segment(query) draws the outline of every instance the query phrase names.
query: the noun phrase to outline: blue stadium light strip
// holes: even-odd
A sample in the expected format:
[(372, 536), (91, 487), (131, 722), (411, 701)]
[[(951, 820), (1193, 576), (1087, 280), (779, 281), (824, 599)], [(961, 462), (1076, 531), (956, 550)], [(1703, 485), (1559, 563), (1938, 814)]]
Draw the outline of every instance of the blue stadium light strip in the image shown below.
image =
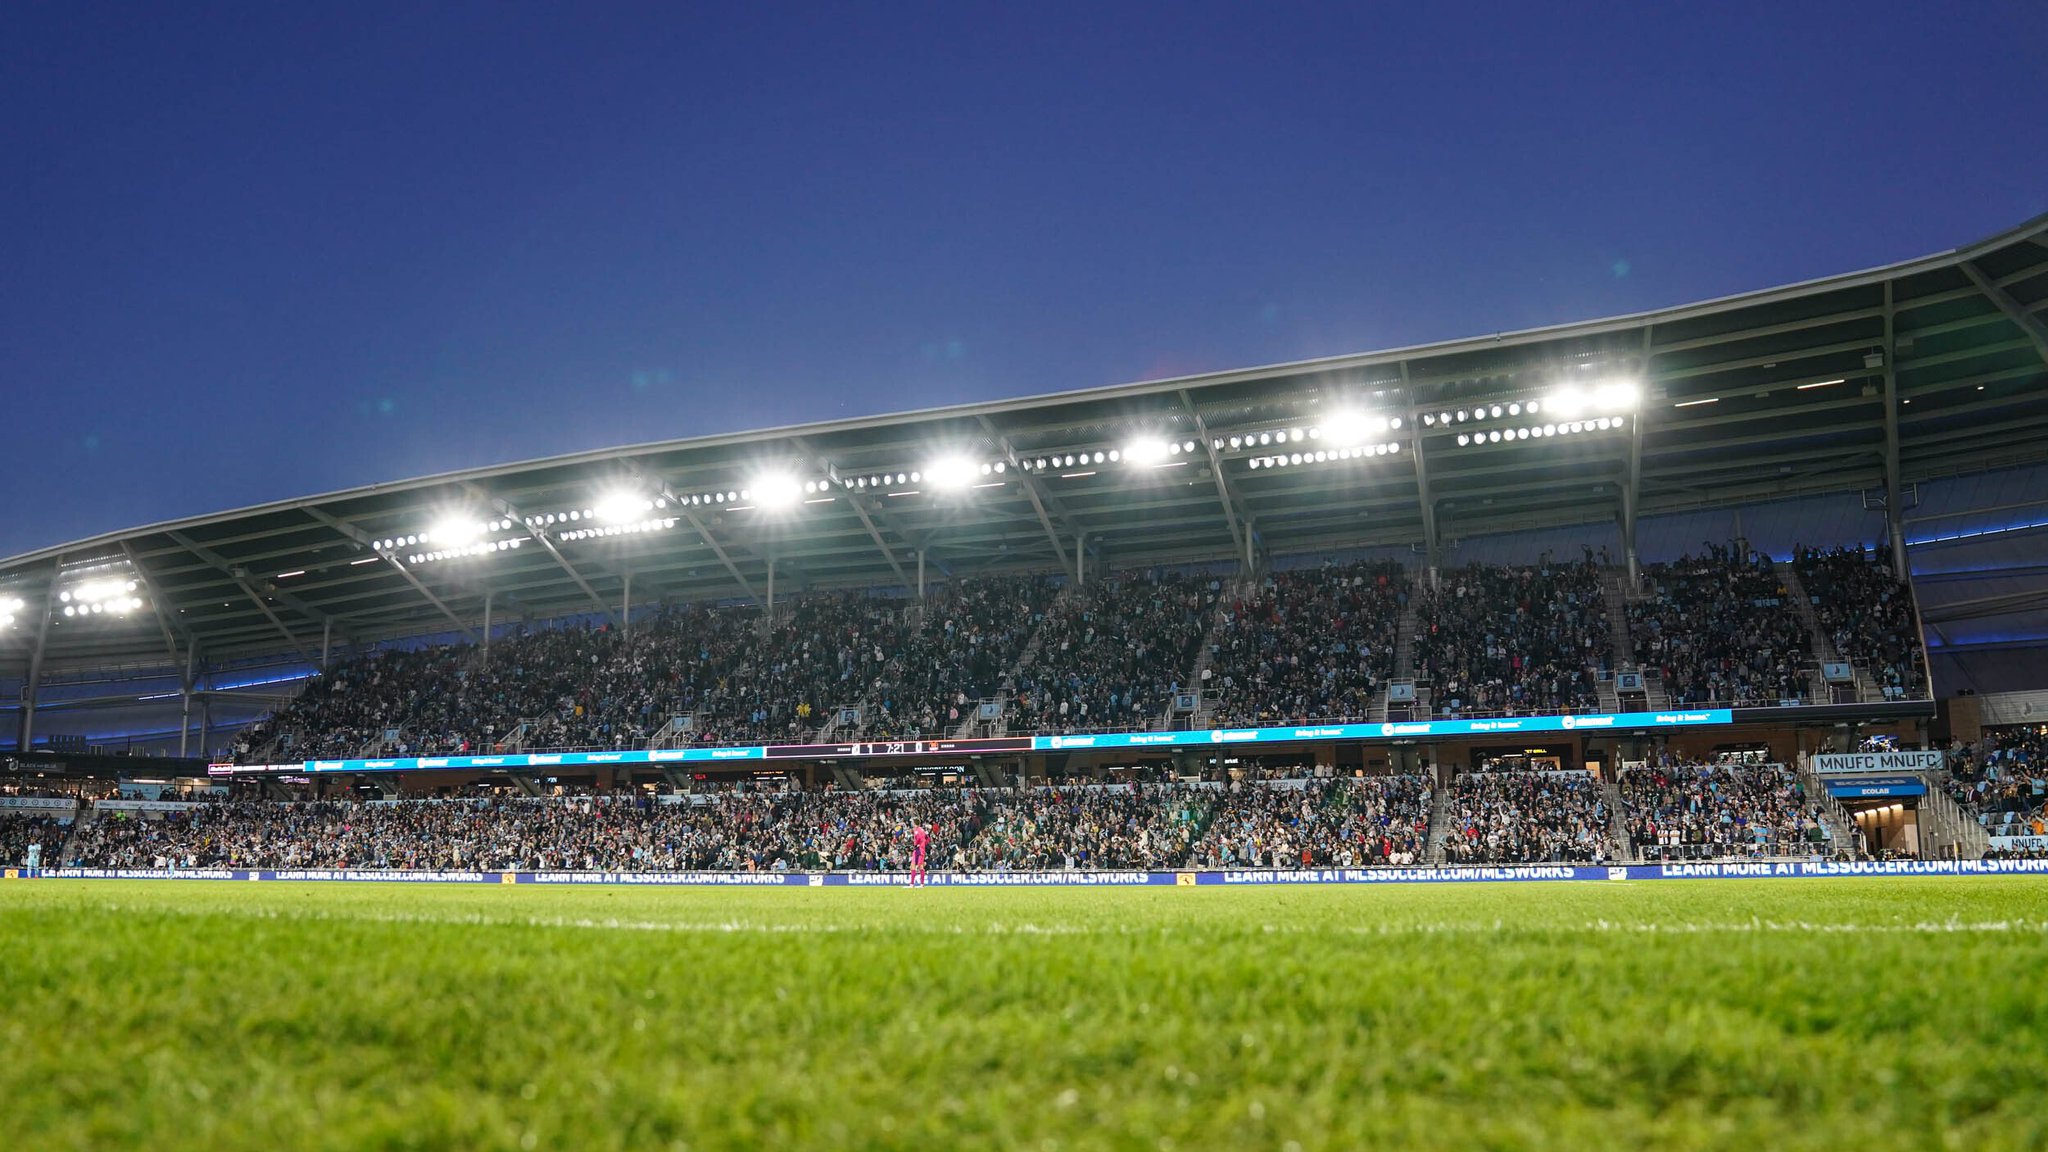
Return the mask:
[(1729, 708), (1570, 716), (1549, 716), (1130, 733), (1036, 736), (1024, 741), (925, 740), (798, 746), (757, 746), (363, 759), (319, 759), (281, 765), (236, 766), (243, 773), (289, 771), (327, 774), (427, 770), (491, 770), (658, 764), (696, 764), (780, 760), (792, 761), (902, 756), (935, 756), (1145, 748), (1239, 747), (1309, 742), (1435, 738), (1726, 725), (1734, 719)]

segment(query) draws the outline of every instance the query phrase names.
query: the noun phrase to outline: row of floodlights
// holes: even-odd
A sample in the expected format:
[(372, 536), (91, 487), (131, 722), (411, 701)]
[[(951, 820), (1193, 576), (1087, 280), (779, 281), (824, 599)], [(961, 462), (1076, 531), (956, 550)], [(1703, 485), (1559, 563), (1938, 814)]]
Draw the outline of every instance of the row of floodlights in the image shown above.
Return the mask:
[(1275, 468), (1342, 461), (1397, 454), (1402, 448), (1398, 441), (1330, 449), (1314, 449), (1296, 453), (1274, 454), (1249, 458), (1248, 464), (1251, 469)]
[(562, 533), (558, 538), (564, 541), (576, 541), (586, 539), (643, 533), (673, 529), (677, 523), (676, 518), (659, 518), (621, 524), (613, 524), (577, 529)]
[(143, 600), (134, 594), (140, 589), (137, 581), (113, 578), (86, 581), (59, 593), (59, 601), (64, 605), (63, 614), (68, 617), (126, 613), (143, 607)]
[(1460, 447), (1481, 445), (1619, 429), (1626, 426), (1626, 417), (1616, 416), (1553, 424), (1535, 425), (1458, 434), (1457, 442)]
[(14, 624), (17, 614), (23, 611), (26, 605), (24, 601), (18, 598), (0, 599), (0, 631), (9, 628)]
[(444, 549), (429, 550), (411, 554), (407, 558), (408, 563), (415, 565), (443, 560), (482, 555), (494, 552), (515, 550), (523, 544), (525, 538), (514, 537), (501, 540), (476, 542)]
[(373, 547), (380, 552), (388, 552), (400, 548), (439, 544), (452, 548), (461, 547), (488, 533), (508, 530), (514, 525), (510, 519), (497, 519), (485, 522), (457, 521), (444, 521), (419, 534), (396, 536), (373, 542)]
[[(1347, 448), (1356, 448), (1371, 437), (1401, 430), (1403, 418), (1337, 411), (1322, 423), (1304, 428), (1279, 429), (1214, 439), (1211, 446), (1217, 450), (1238, 450), (1319, 443), (1331, 457)], [(1362, 454), (1385, 454), (1355, 451), (1345, 459)], [(1287, 456), (1313, 454), (1289, 452)]]
[[(914, 470), (804, 479), (774, 472), (758, 476), (746, 487), (684, 495), (666, 494), (651, 498), (629, 493), (608, 495), (592, 506), (525, 516), (523, 526), (531, 532), (554, 532), (564, 542), (673, 529), (678, 521), (663, 514), (673, 507), (788, 508), (800, 502), (828, 502), (834, 485), (852, 492), (888, 491), (893, 495), (913, 494), (917, 485), (946, 490), (999, 486), (1010, 464), (949, 455)], [(1561, 419), (1559, 423), (1458, 434), (1461, 447), (1623, 427), (1623, 417), (1577, 418), (1590, 411), (1626, 411), (1638, 403), (1641, 389), (1630, 380), (1614, 380), (1591, 386), (1567, 385), (1543, 399), (1518, 400), (1422, 414), (1423, 425), (1443, 428), (1544, 413)], [(1371, 442), (1372, 438), (1403, 429), (1404, 419), (1339, 408), (1316, 425), (1213, 438), (1210, 447), (1217, 452), (1259, 452), (1247, 460), (1250, 468), (1273, 468), (1392, 455), (1400, 452), (1400, 441)], [(1015, 461), (1027, 473), (1117, 464), (1144, 467), (1178, 465), (1201, 450), (1196, 440), (1141, 439), (1122, 446), (1033, 456)], [(516, 527), (513, 518), (484, 521), (448, 521), (417, 535), (396, 536), (374, 542), (380, 552), (439, 544), (412, 554), (412, 563), (502, 551), (519, 546), (519, 538), (488, 542), (480, 538)], [(1285, 452), (1260, 452), (1274, 447), (1299, 448)]]
[(1107, 464), (1128, 464), (1139, 467), (1155, 466), (1172, 462), (1172, 457), (1195, 454), (1199, 447), (1196, 441), (1139, 440), (1123, 447), (1028, 458), (1020, 461), (1020, 467), (1032, 472)]

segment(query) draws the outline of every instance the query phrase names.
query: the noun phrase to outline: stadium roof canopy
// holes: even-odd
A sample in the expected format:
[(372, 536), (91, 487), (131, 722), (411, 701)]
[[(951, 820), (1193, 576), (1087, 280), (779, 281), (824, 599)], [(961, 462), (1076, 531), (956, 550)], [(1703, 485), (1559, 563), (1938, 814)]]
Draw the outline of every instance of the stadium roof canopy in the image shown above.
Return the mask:
[[(498, 619), (618, 612), (625, 599), (768, 598), (774, 588), (917, 584), (922, 556), (928, 578), (1002, 570), (1072, 571), (1078, 549), (1090, 569), (1396, 544), (1439, 556), (1447, 540), (1509, 530), (1619, 520), (1628, 539), (1635, 517), (1804, 494), (1865, 490), (1899, 508), (1901, 492), (1930, 479), (2044, 461), (2048, 420), (2048, 215), (1978, 244), (1905, 263), (1662, 311), (1410, 348), (904, 414), (633, 446), (381, 484), (116, 532), (0, 561), (0, 614), (23, 602), (0, 634), (0, 668), (48, 670), (263, 656), (433, 632), (476, 632), (489, 596)], [(92, 598), (141, 601), (125, 613), (91, 611)]]

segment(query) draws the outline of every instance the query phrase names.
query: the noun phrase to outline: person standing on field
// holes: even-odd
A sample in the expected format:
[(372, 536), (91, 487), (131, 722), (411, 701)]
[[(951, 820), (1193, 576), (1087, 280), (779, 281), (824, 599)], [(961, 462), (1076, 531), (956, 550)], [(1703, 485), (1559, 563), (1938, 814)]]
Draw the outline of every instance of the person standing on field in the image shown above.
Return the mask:
[(926, 858), (930, 837), (928, 829), (923, 824), (914, 824), (912, 831), (913, 849), (911, 867), (911, 885), (915, 887), (924, 887), (926, 880)]

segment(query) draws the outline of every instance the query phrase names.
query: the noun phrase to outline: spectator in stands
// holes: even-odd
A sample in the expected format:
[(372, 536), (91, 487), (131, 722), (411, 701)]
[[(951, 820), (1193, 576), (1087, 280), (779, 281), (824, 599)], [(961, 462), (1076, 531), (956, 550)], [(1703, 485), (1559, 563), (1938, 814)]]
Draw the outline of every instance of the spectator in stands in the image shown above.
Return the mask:
[(2000, 837), (2031, 837), (2048, 835), (2048, 733), (2037, 727), (1986, 730), (1976, 744), (1962, 744), (1951, 750), (1948, 759), (1948, 792), (1962, 808), (1973, 814), (1988, 835)]
[(26, 811), (0, 811), (0, 866), (12, 868), (26, 866), (31, 858), (30, 845), (38, 846), (35, 857), (40, 867), (52, 867), (58, 865), (60, 850), (71, 829), (71, 822), (45, 813)]
[(1630, 838), (1640, 858), (1647, 860), (1707, 859), (1734, 856), (1787, 856), (1826, 851), (1826, 831), (1819, 807), (1811, 801), (1794, 773), (1781, 765), (1700, 764), (1664, 757), (1656, 765), (1622, 770), (1619, 783)]
[(1108, 729), (1149, 730), (1165, 725), (1174, 693), (1190, 681), (1200, 645), (1212, 622), (1222, 591), (1221, 580), (1205, 575), (1152, 572), (1123, 573), (1071, 590), (1054, 603), (1040, 631), (1036, 656), (1020, 673), (1014, 707), (1021, 727), (1032, 732), (1061, 732)]
[(1589, 711), (1599, 708), (1594, 670), (1611, 668), (1611, 637), (1598, 565), (1589, 560), (1578, 565), (1545, 558), (1535, 565), (1491, 568), (1475, 564), (1443, 574), (1438, 588), (1422, 593), (1420, 634), (1414, 639), (1417, 676), (1431, 682), (1434, 706), (1443, 715), (1499, 714), (1520, 715)]
[(1229, 605), (1200, 684), (1219, 727), (1367, 720), (1392, 670), (1398, 620), (1408, 601), (1408, 580), (1398, 564), (1378, 560), (1273, 573), (1259, 582), (1248, 597)]
[(1639, 665), (1661, 670), (1663, 686), (1674, 706), (1767, 706), (1808, 697), (1807, 665), (1811, 662), (1811, 637), (1768, 557), (1736, 546), (1709, 545), (1702, 555), (1642, 568), (1647, 597), (1628, 604), (1630, 631)]
[(1444, 837), (1444, 860), (1449, 864), (1603, 862), (1615, 856), (1612, 816), (1598, 780), (1585, 772), (1539, 772), (1535, 773), (1466, 773), (1455, 778), (1451, 784), (1449, 829)]
[(1877, 551), (1858, 548), (1819, 549), (1795, 548), (1795, 561), (1804, 590), (1811, 597), (1818, 618), (1842, 658), (1866, 668), (1887, 698), (1917, 698), (1925, 695), (1925, 664), (1917, 614), (1910, 589), (1899, 579)]
[(1408, 866), (1426, 862), (1432, 788), (1421, 776), (1301, 779), (1288, 786), (1232, 783), (1193, 854), (1195, 865), (1212, 868), (1276, 868)]

